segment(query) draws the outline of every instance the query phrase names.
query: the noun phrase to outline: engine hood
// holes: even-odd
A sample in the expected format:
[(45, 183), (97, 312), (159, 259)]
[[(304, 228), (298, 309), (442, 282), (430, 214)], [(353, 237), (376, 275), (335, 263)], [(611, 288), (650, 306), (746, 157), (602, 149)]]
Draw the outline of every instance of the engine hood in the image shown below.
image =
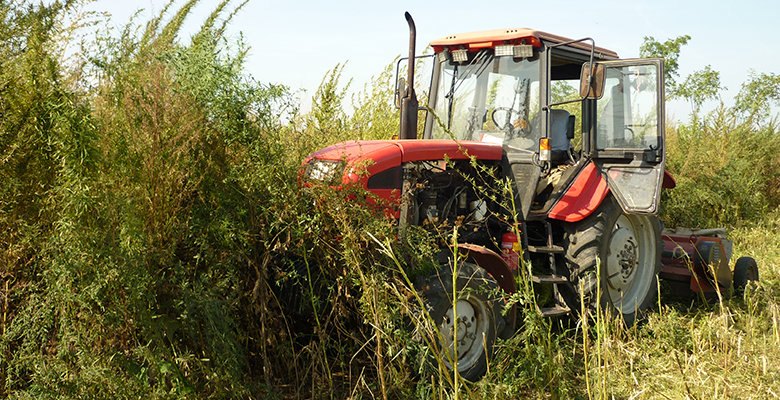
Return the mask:
[(403, 163), (423, 160), (466, 159), (473, 155), (482, 160), (501, 160), (504, 151), (500, 145), (488, 143), (446, 140), (376, 140), (374, 141), (347, 141), (335, 144), (314, 153), (305, 160), (304, 165), (310, 164), (313, 160), (334, 161), (343, 161), (345, 167), (342, 180), (344, 184), (350, 183), (365, 182), (368, 177), (396, 167), (400, 167)]
[(397, 163), (426, 160), (440, 160), (446, 157), (452, 159), (464, 159), (473, 156), (485, 160), (500, 160), (503, 153), (502, 147), (497, 144), (464, 141), (460, 142), (449, 140), (378, 140), (374, 141), (347, 141), (335, 144), (316, 152), (307, 158), (307, 162), (314, 158), (325, 160), (344, 160), (351, 164), (358, 160), (371, 160), (375, 163), (383, 163), (388, 160)]

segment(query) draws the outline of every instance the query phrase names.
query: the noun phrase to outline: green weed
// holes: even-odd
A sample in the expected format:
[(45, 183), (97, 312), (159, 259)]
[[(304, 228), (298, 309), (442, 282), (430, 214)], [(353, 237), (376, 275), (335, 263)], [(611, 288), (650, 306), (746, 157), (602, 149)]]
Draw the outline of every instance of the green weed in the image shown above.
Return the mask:
[[(15, 398), (674, 398), (771, 397), (780, 393), (780, 306), (779, 206), (780, 164), (776, 123), (753, 126), (724, 109), (691, 125), (669, 126), (668, 165), (679, 186), (663, 195), (664, 219), (668, 226), (731, 227), (735, 256), (750, 256), (758, 260), (762, 281), (713, 308), (699, 299), (661, 302), (644, 324), (628, 329), (606, 322), (599, 314), (576, 325), (541, 318), (536, 312), (534, 286), (520, 279), (521, 291), (510, 299), (521, 311), (517, 335), (500, 343), (486, 377), (475, 383), (461, 381), (427, 361), (443, 361), (449, 353), (436, 350), (437, 328), (431, 324), (414, 281), (433, 272), (441, 238), (423, 229), (408, 229), (403, 236), (365, 202), (366, 192), (315, 186), (301, 191), (299, 172), (304, 156), (339, 140), (390, 138), (397, 130), (398, 118), (393, 102), (392, 63), (354, 98), (351, 117), (346, 111), (340, 64), (324, 78), (311, 113), (300, 115), (295, 94), (282, 86), (262, 84), (244, 73), (246, 44), (225, 39), (224, 27), (241, 7), (220, 3), (196, 35), (184, 43), (178, 32), (197, 0), (174, 10), (172, 1), (160, 14), (143, 23), (132, 21), (116, 34), (79, 13), (80, 1), (38, 3), (23, 1), (0, 4), (0, 233), (0, 307), (0, 397)], [(73, 37), (96, 37), (70, 60), (60, 58)], [(483, 182), (473, 181), (475, 187), (495, 187), (496, 177), (482, 169)]]

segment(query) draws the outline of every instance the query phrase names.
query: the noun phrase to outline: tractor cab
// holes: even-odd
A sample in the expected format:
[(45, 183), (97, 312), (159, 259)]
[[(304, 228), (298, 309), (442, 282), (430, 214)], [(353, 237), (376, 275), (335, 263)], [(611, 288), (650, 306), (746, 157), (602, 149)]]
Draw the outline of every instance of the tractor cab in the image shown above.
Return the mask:
[(524, 220), (536, 214), (572, 220), (570, 213), (587, 214), (582, 208), (599, 204), (559, 204), (570, 189), (583, 190), (575, 184), (584, 171), (601, 174), (614, 194), (627, 213), (656, 214), (664, 169), (663, 144), (663, 63), (662, 59), (618, 60), (615, 52), (594, 46), (591, 39), (574, 41), (555, 35), (528, 29), (509, 29), (453, 35), (431, 42), (435, 54), (424, 134), (424, 139), (445, 139), (500, 144), (505, 151), (508, 170), (516, 183), (520, 211)]

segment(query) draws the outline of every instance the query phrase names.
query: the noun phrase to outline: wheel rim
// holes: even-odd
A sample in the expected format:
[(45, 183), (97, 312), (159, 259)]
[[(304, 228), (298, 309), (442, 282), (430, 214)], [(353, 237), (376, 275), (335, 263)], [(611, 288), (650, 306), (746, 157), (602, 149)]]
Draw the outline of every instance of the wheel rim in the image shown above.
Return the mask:
[[(487, 304), (478, 301), (472, 302), (465, 300), (457, 300), (457, 320), (455, 316), (455, 307), (448, 308), (443, 318), (440, 327), (443, 344), (449, 355), (444, 361), (448, 368), (452, 368), (453, 361), (457, 360), (458, 371), (465, 371), (475, 364), (484, 353), (483, 338), (486, 334), (488, 328), (486, 315), (487, 311)], [(457, 358), (455, 352), (457, 348)], [(455, 334), (457, 331), (457, 340)]]
[(649, 291), (655, 274), (656, 256), (655, 248), (656, 243), (650, 223), (646, 217), (622, 214), (614, 225), (608, 244), (608, 254), (606, 262), (606, 275), (608, 295), (615, 308), (626, 314), (635, 312)]

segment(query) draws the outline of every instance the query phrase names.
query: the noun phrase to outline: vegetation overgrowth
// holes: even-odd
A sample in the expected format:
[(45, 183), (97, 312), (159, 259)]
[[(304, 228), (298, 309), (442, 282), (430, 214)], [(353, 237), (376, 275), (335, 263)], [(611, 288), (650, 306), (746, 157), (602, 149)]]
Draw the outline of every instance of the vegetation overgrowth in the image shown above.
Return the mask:
[[(82, 0), (40, 2), (20, 0), (0, 2), (0, 193), (0, 307), (0, 396), (7, 398), (633, 398), (771, 398), (780, 395), (780, 166), (778, 120), (766, 116), (767, 105), (778, 99), (774, 74), (756, 74), (746, 83), (738, 104), (700, 117), (696, 108), (690, 123), (668, 123), (667, 169), (677, 178), (677, 188), (664, 194), (662, 216), (667, 226), (729, 227), (735, 254), (755, 257), (761, 269), (761, 281), (734, 297), (709, 303), (693, 297), (661, 302), (645, 323), (629, 329), (594, 319), (572, 326), (526, 312), (519, 333), (501, 344), (485, 378), (471, 385), (431, 366), (425, 339), (434, 333), (419, 313), (414, 274), (430, 266), (435, 242), (424, 232), (411, 230), (399, 244), (392, 226), (356, 193), (315, 186), (302, 192), (298, 179), (302, 159), (315, 150), (344, 139), (387, 139), (397, 132), (398, 118), (393, 102), (392, 63), (352, 99), (353, 114), (345, 113), (341, 64), (325, 76), (309, 113), (300, 113), (295, 93), (285, 86), (262, 84), (244, 73), (246, 43), (225, 39), (225, 26), (241, 7), (222, 2), (186, 44), (180, 37), (181, 26), (198, 0), (174, 10), (171, 4), (147, 22), (131, 21), (119, 34), (105, 30), (100, 19), (81, 13)], [(686, 81), (678, 95), (705, 93)], [(531, 302), (526, 291), (513, 300), (526, 305)], [(88, 39), (77, 39), (85, 30), (98, 33)], [(665, 50), (658, 44), (644, 51)]]

